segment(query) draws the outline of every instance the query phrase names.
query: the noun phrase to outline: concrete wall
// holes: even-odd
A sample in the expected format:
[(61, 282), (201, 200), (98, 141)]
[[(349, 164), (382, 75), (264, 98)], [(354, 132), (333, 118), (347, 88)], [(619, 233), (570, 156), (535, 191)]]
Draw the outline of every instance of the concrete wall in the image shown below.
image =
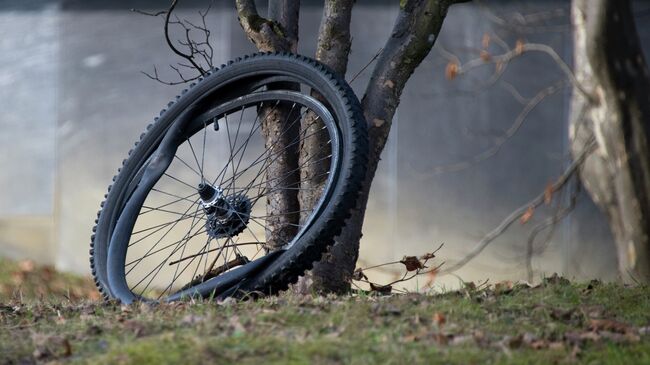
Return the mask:
[[(56, 264), (61, 269), (87, 273), (90, 230), (105, 189), (127, 151), (155, 114), (182, 88), (157, 84), (139, 72), (177, 62), (163, 41), (161, 19), (135, 15), (128, 8), (156, 9), (157, 2), (44, 1), (0, 2), (0, 161), (0, 255), (27, 257)], [(467, 3), (452, 7), (435, 48), (407, 85), (373, 189), (362, 245), (361, 262), (377, 263), (427, 251), (445, 242), (440, 258), (452, 262), (461, 257), (509, 213), (545, 188), (569, 164), (567, 142), (568, 89), (547, 98), (529, 116), (513, 138), (504, 144), (496, 155), (461, 171), (437, 173), (435, 168), (463, 161), (491, 147), (512, 125), (524, 106), (512, 95), (512, 86), (527, 99), (564, 76), (548, 56), (530, 53), (512, 62), (501, 80), (490, 86), (482, 86), (494, 71), (494, 65), (486, 65), (467, 76), (448, 81), (444, 74), (450, 51), (465, 61), (476, 57), (484, 32), (498, 35), (512, 47), (518, 38), (550, 45), (570, 64), (571, 44), (567, 3), (563, 1), (527, 2), (490, 1), (487, 7)], [(557, 227), (546, 251), (534, 260), (537, 274), (561, 272), (569, 276), (615, 278), (616, 261), (606, 221), (584, 193), (575, 212)], [(523, 278), (522, 260), (530, 227), (545, 215), (539, 210), (530, 224), (513, 228), (458, 274), (466, 280), (489, 277), (495, 280)], [(379, 49), (390, 32), (396, 10), (393, 4), (359, 0), (353, 15), (353, 47), (347, 79), (358, 72)], [(209, 16), (218, 63), (253, 51), (229, 6), (217, 6)], [(313, 55), (321, 9), (306, 4), (302, 12), (300, 53)], [(511, 22), (502, 22), (496, 15), (517, 19), (516, 14), (550, 14), (534, 33)], [(201, 2), (190, 2), (178, 11), (178, 16), (194, 16)], [(360, 96), (369, 76), (368, 70), (351, 85)], [(650, 44), (650, 28), (638, 21), (644, 44)], [(452, 277), (441, 282), (451, 286), (457, 279)], [(500, 52), (493, 40), (493, 53)]]

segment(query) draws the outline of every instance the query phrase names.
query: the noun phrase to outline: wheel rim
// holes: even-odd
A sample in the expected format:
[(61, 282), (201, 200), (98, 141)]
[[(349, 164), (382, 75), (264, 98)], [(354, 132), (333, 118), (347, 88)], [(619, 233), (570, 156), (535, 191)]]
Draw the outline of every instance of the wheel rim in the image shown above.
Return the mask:
[[(276, 211), (270, 216), (263, 201), (282, 189), (302, 190), (303, 180), (293, 181), (290, 185), (280, 177), (268, 178), (268, 169), (285, 154), (286, 148), (279, 151), (274, 148), (276, 142), (296, 124), (303, 124), (296, 138), (292, 139), (288, 147), (297, 146), (311, 136), (304, 124), (306, 113), (312, 113), (316, 118), (312, 120), (323, 124), (322, 133), (327, 133), (330, 149), (325, 161), (319, 159), (300, 161), (298, 168), (314, 163), (327, 163), (329, 167), (314, 209), (283, 212), (287, 216), (300, 216), (291, 239), (284, 243), (284, 248), (290, 247), (304, 234), (319, 215), (334, 187), (333, 183), (340, 167), (340, 136), (333, 117), (326, 107), (314, 98), (295, 91), (260, 91), (243, 96), (201, 113), (186, 113), (178, 117), (155, 152), (151, 154), (132, 183), (132, 193), (119, 217), (109, 246), (108, 273), (111, 290), (121, 301), (179, 298), (180, 293), (191, 293), (193, 287), (202, 287), (201, 296), (210, 291), (211, 281), (217, 286), (219, 277), (234, 272), (233, 268), (255, 267), (250, 262), (265, 254), (264, 244), (269, 236), (269, 222), (279, 217)], [(284, 131), (269, 143), (264, 144), (261, 110), (273, 111), (290, 108), (283, 123)], [(214, 151), (225, 147), (229, 150), (223, 167), (218, 169)]]

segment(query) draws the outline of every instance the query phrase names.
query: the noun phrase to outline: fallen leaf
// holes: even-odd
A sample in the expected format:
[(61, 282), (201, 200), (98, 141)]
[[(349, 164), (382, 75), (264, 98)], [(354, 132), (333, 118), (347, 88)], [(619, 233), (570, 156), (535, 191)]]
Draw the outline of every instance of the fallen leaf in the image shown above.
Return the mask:
[(590, 319), (592, 318), (596, 319), (599, 318), (603, 318), (605, 311), (604, 307), (599, 305), (594, 305), (596, 306), (582, 306), (581, 305), (580, 310), (585, 317)]
[(362, 269), (360, 268), (356, 268), (358, 269), (355, 269), (352, 275), (352, 279), (355, 280), (359, 281), (360, 280), (368, 280), (367, 276), (364, 274)]
[(244, 327), (240, 321), (238, 316), (234, 316), (230, 317), (229, 321), (229, 325), (234, 334), (242, 334), (246, 332), (246, 331)]
[(31, 272), (33, 271), (35, 266), (33, 261), (31, 260), (23, 260), (18, 263), (18, 266), (21, 271), (26, 273)]
[(612, 332), (625, 334), (634, 332), (630, 326), (624, 323), (609, 319), (591, 319), (589, 323), (589, 328), (594, 331), (608, 331)]
[(182, 324), (189, 325), (195, 325), (199, 323), (205, 322), (206, 318), (203, 316), (201, 316), (190, 314), (187, 315), (182, 318), (181, 322)]
[(553, 308), (551, 311), (550, 316), (552, 319), (562, 321), (566, 321), (570, 320), (573, 315), (575, 311), (574, 309)]
[(414, 271), (425, 268), (425, 267), (416, 256), (404, 256), (400, 262), (401, 263), (405, 265), (407, 271)]
[(393, 316), (398, 316), (402, 313), (401, 309), (394, 305), (390, 304), (381, 304), (377, 303), (372, 306), (373, 311), (379, 315), (384, 316), (390, 315)]
[(598, 334), (604, 339), (617, 343), (635, 343), (640, 341), (640, 336), (635, 333), (619, 333), (608, 331), (602, 331)]
[(529, 346), (531, 349), (538, 350), (544, 349), (548, 347), (549, 347), (549, 345), (546, 340), (540, 339), (530, 343)]
[(373, 283), (370, 283), (370, 288), (372, 292), (376, 292), (380, 294), (385, 294), (383, 295), (391, 294), (392, 290), (392, 286), (388, 285), (377, 285)]
[(506, 336), (501, 340), (501, 344), (507, 348), (510, 349), (516, 349), (521, 347), (523, 343), (523, 336), (519, 335), (515, 335), (517, 336)]
[(146, 333), (146, 329), (145, 325), (141, 322), (136, 320), (128, 320), (123, 323), (123, 327), (128, 330), (132, 332), (135, 336), (136, 337), (141, 337), (145, 335)]
[(433, 321), (438, 327), (442, 327), (446, 323), (446, 319), (444, 315), (443, 314), (439, 312), (435, 312), (433, 316)]
[(475, 342), (480, 346), (484, 347), (489, 345), (490, 341), (483, 331), (478, 330), (474, 330), (472, 334), (473, 337)]
[(324, 336), (327, 338), (339, 338), (344, 331), (345, 331), (345, 327), (339, 327), (331, 325), (327, 330), (330, 331)]
[(434, 340), (434, 341), (441, 345), (448, 345), (450, 341), (455, 337), (451, 334), (435, 333), (431, 336)]
[(88, 327), (86, 330), (86, 334), (90, 336), (95, 336), (100, 334), (104, 331), (103, 330), (102, 328), (94, 324), (89, 326)]
[(570, 359), (571, 359), (574, 361), (576, 361), (580, 355), (582, 351), (579, 346), (575, 345), (574, 345), (570, 355)]
[(513, 291), (513, 287), (514, 285), (512, 281), (502, 281), (495, 284), (494, 285), (494, 291), (499, 294), (508, 294), (512, 292)]
[(449, 345), (454, 346), (464, 345), (475, 341), (474, 336), (472, 335), (460, 335), (458, 336), (454, 336), (449, 343)]
[(416, 335), (407, 335), (402, 338), (402, 342), (408, 342), (406, 343), (415, 342), (418, 340), (418, 336)]
[(68, 357), (72, 355), (72, 348), (70, 343), (67, 338), (56, 335), (49, 335), (34, 333), (32, 336), (32, 341), (34, 345), (34, 349), (33, 354), (34, 358), (41, 360), (46, 359), (52, 359), (62, 357)]
[(555, 285), (567, 285), (571, 282), (569, 280), (560, 276), (556, 273), (555, 273), (549, 277), (544, 278), (542, 282), (543, 285), (550, 285), (548, 284)]
[(586, 332), (581, 332), (569, 331), (564, 334), (564, 340), (568, 343), (576, 346), (580, 346), (587, 341), (598, 342), (601, 338), (598, 333), (590, 331)]
[(463, 284), (465, 289), (471, 291), (473, 291), (477, 289), (477, 287), (475, 283), (473, 282), (464, 282)]

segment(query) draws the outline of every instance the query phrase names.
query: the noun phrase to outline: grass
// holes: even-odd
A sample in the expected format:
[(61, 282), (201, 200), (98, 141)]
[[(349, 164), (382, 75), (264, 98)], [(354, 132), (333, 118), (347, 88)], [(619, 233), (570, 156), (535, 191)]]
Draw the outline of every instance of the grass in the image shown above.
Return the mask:
[[(60, 362), (114, 364), (168, 363), (265, 364), (420, 364), (482, 364), (497, 363), (530, 364), (566, 363), (611, 364), (650, 363), (650, 336), (646, 336), (650, 322), (650, 289), (646, 287), (626, 287), (618, 284), (588, 283), (572, 283), (553, 276), (537, 287), (506, 284), (479, 288), (469, 284), (464, 290), (435, 295), (413, 294), (378, 297), (365, 295), (330, 297), (283, 295), (255, 301), (212, 303), (179, 303), (152, 307), (142, 304), (127, 307), (55, 294), (46, 298), (18, 298), (14, 287), (11, 296), (0, 296), (0, 363)], [(13, 279), (0, 275), (0, 284)]]

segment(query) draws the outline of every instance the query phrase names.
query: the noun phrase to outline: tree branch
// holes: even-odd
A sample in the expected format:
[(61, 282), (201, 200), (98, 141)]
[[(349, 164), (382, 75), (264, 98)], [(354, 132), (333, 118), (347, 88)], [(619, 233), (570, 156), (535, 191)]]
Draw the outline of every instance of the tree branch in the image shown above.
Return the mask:
[[(532, 229), (527, 242), (525, 262), (527, 273), (527, 279), (529, 283), (533, 283), (533, 277), (534, 273), (532, 265), (532, 261), (534, 254), (543, 252), (545, 250), (553, 236), (558, 222), (559, 222), (570, 213), (572, 212), (576, 205), (581, 186), (579, 178), (574, 178), (575, 186), (569, 198), (569, 204), (563, 208), (561, 201), (558, 205), (558, 208), (554, 214), (547, 218)], [(536, 251), (534, 249), (535, 240), (538, 235), (549, 227), (550, 227), (549, 231), (544, 240), (541, 248)]]
[(369, 132), (371, 143), (371, 159), (379, 156), (384, 147), (395, 111), (399, 103), (401, 94), (410, 76), (430, 51), (437, 38), (450, 5), (463, 1), (441, 0), (408, 0), (400, 2), (400, 9), (391, 35), (386, 43), (374, 69), (362, 101), (367, 122), (369, 123)]
[[(480, 241), (470, 253), (457, 262), (441, 272), (441, 274), (446, 274), (451, 273), (460, 269), (477, 256), (493, 241), (498, 237), (511, 225), (522, 217), (526, 212), (539, 206), (544, 203), (546, 192), (543, 192), (534, 198), (514, 211)], [(551, 187), (551, 191), (556, 191), (563, 187), (578, 170), (584, 161), (596, 147), (596, 139), (592, 137), (581, 152), (572, 163)]]
[(188, 60), (192, 65), (195, 69), (201, 73), (201, 75), (205, 75), (206, 71), (200, 66), (195, 62), (193, 55), (193, 51), (192, 54), (188, 55), (182, 52), (175, 47), (172, 42), (169, 35), (169, 27), (171, 15), (173, 11), (177, 4), (178, 0), (172, 0), (170, 7), (167, 11), (165, 16), (165, 20), (164, 31), (166, 41), (168, 45), (173, 52), (179, 56)]
[[(400, 97), (406, 83), (415, 69), (430, 51), (438, 35), (449, 6), (458, 1), (444, 0), (402, 0), (400, 4), (400, 9), (392, 33), (378, 59), (363, 98), (362, 105), (367, 123), (370, 143), (367, 170), (360, 196), (350, 218), (329, 254), (325, 255), (320, 264), (335, 264), (341, 269), (339, 273), (331, 273), (332, 281), (339, 277), (342, 281), (347, 281), (345, 277), (353, 271), (358, 255), (359, 242), (362, 235), (361, 231), (371, 185), (377, 169), (381, 153), (385, 145), (395, 111), (399, 103)], [(341, 286), (332, 285), (326, 290), (340, 292), (347, 290)]]
[(250, 40), (259, 50), (264, 52), (283, 51), (291, 51), (291, 45), (282, 26), (277, 22), (261, 17), (258, 12), (254, 0), (236, 0), (236, 5), (239, 23)]
[(296, 53), (299, 37), (299, 21), (300, 1), (290, 0), (268, 0), (268, 19), (275, 22), (283, 29), (284, 36), (290, 47), (291, 52)]
[(501, 147), (517, 133), (526, 120), (529, 114), (545, 99), (561, 90), (567, 86), (567, 81), (563, 79), (541, 90), (526, 104), (513, 123), (503, 135), (498, 137), (493, 145), (487, 149), (477, 154), (466, 160), (447, 165), (433, 167), (433, 172), (437, 174), (460, 171), (466, 169), (495, 155), (500, 151)]
[[(170, 66), (179, 79), (168, 81), (161, 79), (156, 66), (154, 66), (153, 73), (142, 71), (142, 73), (151, 79), (167, 85), (175, 85), (184, 84), (198, 79), (206, 74), (209, 70), (213, 68), (213, 62), (214, 50), (210, 42), (210, 31), (207, 26), (206, 18), (211, 8), (211, 4), (209, 4), (205, 11), (199, 11), (200, 19), (200, 23), (195, 23), (185, 19), (181, 19), (175, 15), (172, 19), (172, 13), (178, 3), (178, 0), (174, 0), (168, 9), (159, 11), (154, 13), (131, 8), (131, 11), (143, 15), (155, 17), (163, 17), (164, 21), (164, 33), (166, 42), (172, 51), (177, 55), (187, 60), (190, 63), (179, 63)], [(182, 30), (182, 38), (177, 40), (178, 44), (188, 48), (190, 54), (182, 52), (173, 43), (170, 36), (170, 25), (179, 26)], [(184, 75), (179, 69), (183, 67), (187, 71), (196, 71), (197, 75), (189, 76)], [(193, 39), (193, 31), (197, 31), (203, 34), (202, 39), (198, 40)]]

